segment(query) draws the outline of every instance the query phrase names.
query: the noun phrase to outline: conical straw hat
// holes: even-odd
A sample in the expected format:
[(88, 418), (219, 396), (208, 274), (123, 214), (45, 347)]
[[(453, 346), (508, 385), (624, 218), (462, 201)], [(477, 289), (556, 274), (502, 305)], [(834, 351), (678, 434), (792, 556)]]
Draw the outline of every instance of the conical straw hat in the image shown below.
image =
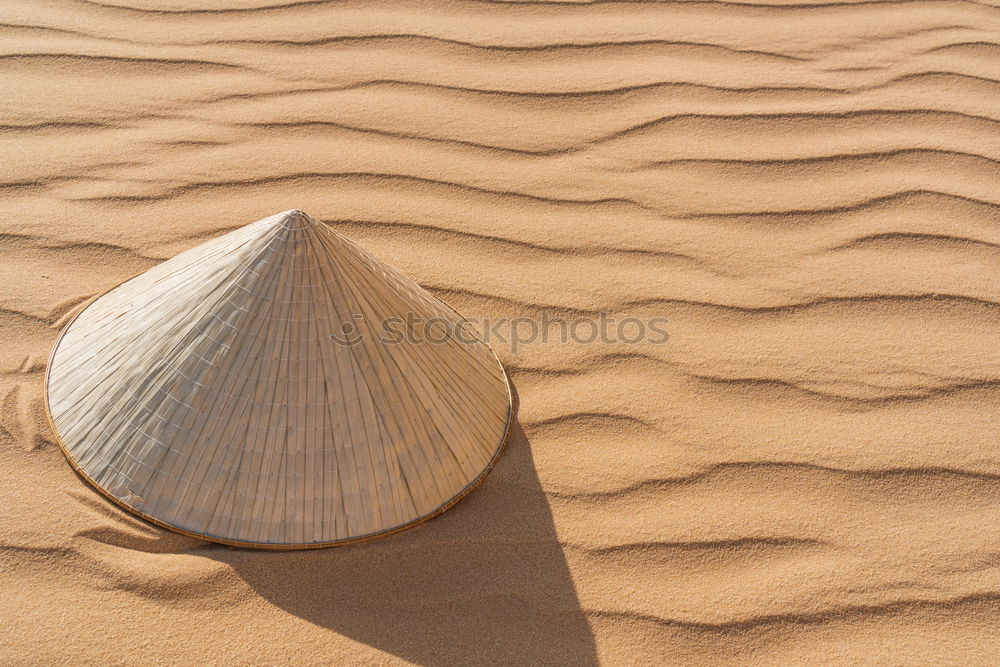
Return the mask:
[(93, 301), (67, 326), (52, 352), (45, 383), (51, 421), (69, 460), (81, 475), (115, 502), (157, 524), (206, 539), (234, 545), (279, 548), (329, 546), (399, 530), (447, 509), (481, 480), (500, 454), (511, 418), (510, 388), (496, 355), (451, 308), (361, 248), (299, 211), (289, 211), (257, 222), (192, 249), (116, 287)]

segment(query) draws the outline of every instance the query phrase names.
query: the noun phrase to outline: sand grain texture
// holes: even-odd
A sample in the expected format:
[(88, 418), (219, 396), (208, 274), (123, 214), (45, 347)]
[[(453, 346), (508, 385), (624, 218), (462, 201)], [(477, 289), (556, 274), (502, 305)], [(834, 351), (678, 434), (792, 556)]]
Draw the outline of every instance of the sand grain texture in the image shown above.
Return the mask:
[[(0, 662), (7, 664), (797, 664), (991, 664), (1000, 650), (1000, 293), (1000, 8), (979, 0), (849, 0), (841, 2), (335, 2), (327, 0), (2, 0), (0, 9), (0, 467)], [(518, 412), (508, 449), (484, 484), (454, 509), (421, 527), (369, 544), (311, 553), (260, 553), (207, 544), (153, 527), (107, 503), (75, 476), (59, 452), (42, 407), (43, 366), (60, 329), (88, 298), (192, 245), (291, 207), (305, 210), (376, 253), (465, 314), (476, 317), (666, 317), (671, 340), (665, 345), (534, 345), (498, 350), (515, 386)]]

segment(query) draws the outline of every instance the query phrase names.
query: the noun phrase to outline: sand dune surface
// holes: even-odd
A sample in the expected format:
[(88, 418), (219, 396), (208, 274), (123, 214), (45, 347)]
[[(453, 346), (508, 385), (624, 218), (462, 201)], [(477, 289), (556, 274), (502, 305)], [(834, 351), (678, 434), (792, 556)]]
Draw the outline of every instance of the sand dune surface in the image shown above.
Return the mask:
[[(4, 0), (0, 5), (0, 465), (0, 661), (6, 664), (996, 664), (1000, 635), (1000, 8), (980, 0), (715, 1), (279, 0)], [(62, 326), (89, 298), (187, 248), (270, 214), (301, 208), (393, 264), (471, 318), (665, 319), (667, 342), (589, 344), (553, 339), (496, 347), (516, 390), (517, 415), (508, 450), (483, 485), (451, 511), (413, 530), (362, 545), (313, 552), (263, 553), (210, 544), (161, 530), (110, 505), (75, 476), (61, 454), (42, 405), (45, 360)]]

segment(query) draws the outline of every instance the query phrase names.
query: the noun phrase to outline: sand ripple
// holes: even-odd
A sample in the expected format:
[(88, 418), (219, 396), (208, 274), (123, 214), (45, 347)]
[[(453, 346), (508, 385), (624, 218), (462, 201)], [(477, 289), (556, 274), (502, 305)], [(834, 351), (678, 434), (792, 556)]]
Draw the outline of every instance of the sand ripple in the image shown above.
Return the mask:
[[(0, 328), (0, 464), (6, 472), (0, 504), (0, 660), (13, 663), (192, 664), (464, 663), (591, 664), (991, 663), (997, 653), (1000, 603), (1000, 419), (1000, 133), (1000, 16), (994, 3), (969, 0), (591, 2), (246, 0), (15, 0), (0, 7), (0, 195)], [(41, 387), (45, 359), (61, 326), (89, 297), (187, 247), (274, 212), (302, 207), (375, 251), (472, 317), (665, 317), (671, 337), (665, 345), (563, 345), (553, 341), (499, 350), (518, 392), (519, 416), (509, 451), (484, 486), (451, 512), (419, 529), (359, 547), (307, 554), (263, 554), (210, 545), (159, 530), (110, 506), (83, 486), (62, 459), (44, 414)]]

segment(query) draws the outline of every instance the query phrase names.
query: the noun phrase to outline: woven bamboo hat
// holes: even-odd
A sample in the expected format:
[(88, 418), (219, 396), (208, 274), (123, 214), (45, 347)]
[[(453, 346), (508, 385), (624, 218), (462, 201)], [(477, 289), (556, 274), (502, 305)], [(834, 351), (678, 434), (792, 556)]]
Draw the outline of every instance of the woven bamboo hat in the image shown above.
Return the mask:
[(511, 419), (510, 387), (496, 355), (451, 308), (355, 244), (298, 210), (264, 219), (185, 252), (120, 285), (91, 302), (67, 326), (53, 349), (46, 377), (47, 404), (54, 429), (70, 463), (88, 482), (121, 506), (159, 525), (219, 543), (270, 548), (302, 548), (341, 544), (399, 530), (446, 510), (483, 478), (500, 454)]

